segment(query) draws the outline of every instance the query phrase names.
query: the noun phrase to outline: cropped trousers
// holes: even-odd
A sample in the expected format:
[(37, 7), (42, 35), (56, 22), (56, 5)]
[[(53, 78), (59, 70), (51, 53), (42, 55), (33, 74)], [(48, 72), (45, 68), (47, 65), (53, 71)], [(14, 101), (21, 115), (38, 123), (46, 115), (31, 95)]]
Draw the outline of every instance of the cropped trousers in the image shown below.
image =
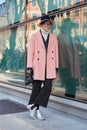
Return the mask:
[(28, 104), (36, 104), (40, 106), (47, 107), (48, 101), (49, 101), (49, 97), (51, 92), (52, 86), (52, 79), (45, 79), (45, 81), (35, 80), (34, 79), (33, 86), (31, 94), (30, 99)]

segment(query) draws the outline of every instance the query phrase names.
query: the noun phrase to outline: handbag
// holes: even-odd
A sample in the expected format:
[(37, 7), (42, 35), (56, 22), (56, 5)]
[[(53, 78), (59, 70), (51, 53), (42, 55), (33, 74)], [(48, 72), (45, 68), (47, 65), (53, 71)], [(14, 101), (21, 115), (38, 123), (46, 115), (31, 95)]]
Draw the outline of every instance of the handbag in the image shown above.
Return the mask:
[(26, 68), (26, 77), (25, 84), (27, 85), (31, 83), (33, 83), (33, 69), (31, 68)]

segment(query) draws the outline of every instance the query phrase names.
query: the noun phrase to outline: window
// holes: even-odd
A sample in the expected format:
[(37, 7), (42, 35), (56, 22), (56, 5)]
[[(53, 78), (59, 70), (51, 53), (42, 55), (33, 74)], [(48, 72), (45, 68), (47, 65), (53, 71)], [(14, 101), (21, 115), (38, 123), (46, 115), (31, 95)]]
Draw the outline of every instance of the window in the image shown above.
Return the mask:
[(32, 14), (32, 18), (36, 18), (36, 14)]
[(31, 23), (31, 30), (35, 30), (35, 23)]
[(1, 4), (5, 2), (7, 0), (1, 0), (0, 3)]
[(72, 0), (68, 0), (68, 5), (71, 5)]
[(33, 6), (36, 6), (36, 0), (33, 0), (32, 3)]
[(79, 16), (79, 10), (75, 10), (75, 16)]

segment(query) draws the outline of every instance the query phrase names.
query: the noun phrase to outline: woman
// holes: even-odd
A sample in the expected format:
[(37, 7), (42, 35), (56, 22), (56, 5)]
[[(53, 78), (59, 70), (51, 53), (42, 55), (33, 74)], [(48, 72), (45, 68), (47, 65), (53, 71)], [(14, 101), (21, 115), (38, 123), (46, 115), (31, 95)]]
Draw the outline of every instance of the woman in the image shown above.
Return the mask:
[(29, 43), (28, 46), (27, 64), (28, 71), (30, 76), (31, 73), (33, 77), (33, 85), (32, 92), (30, 98), (29, 103), (27, 107), (30, 111), (30, 116), (34, 119), (36, 118), (40, 120), (44, 120), (45, 119), (41, 114), (39, 108), (39, 106), (47, 107), (48, 102), (50, 94), (52, 87), (52, 80), (56, 78), (56, 70), (58, 67), (58, 42), (56, 36), (50, 32), (50, 28), (54, 23), (50, 18), (48, 15), (43, 15), (39, 24), (40, 30), (34, 34), (33, 34), (31, 38), (28, 42)]

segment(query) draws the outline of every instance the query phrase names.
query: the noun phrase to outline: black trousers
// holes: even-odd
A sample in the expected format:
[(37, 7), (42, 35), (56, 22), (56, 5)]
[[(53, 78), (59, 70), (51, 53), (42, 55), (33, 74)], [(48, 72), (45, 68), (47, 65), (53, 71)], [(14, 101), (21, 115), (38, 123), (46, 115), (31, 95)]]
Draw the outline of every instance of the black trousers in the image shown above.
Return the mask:
[[(33, 104), (34, 103), (40, 106), (47, 107), (48, 102), (52, 87), (52, 79), (46, 79), (45, 81), (35, 80), (34, 81), (32, 91), (29, 102), (29, 104)], [(43, 87), (42, 85), (43, 82)]]

